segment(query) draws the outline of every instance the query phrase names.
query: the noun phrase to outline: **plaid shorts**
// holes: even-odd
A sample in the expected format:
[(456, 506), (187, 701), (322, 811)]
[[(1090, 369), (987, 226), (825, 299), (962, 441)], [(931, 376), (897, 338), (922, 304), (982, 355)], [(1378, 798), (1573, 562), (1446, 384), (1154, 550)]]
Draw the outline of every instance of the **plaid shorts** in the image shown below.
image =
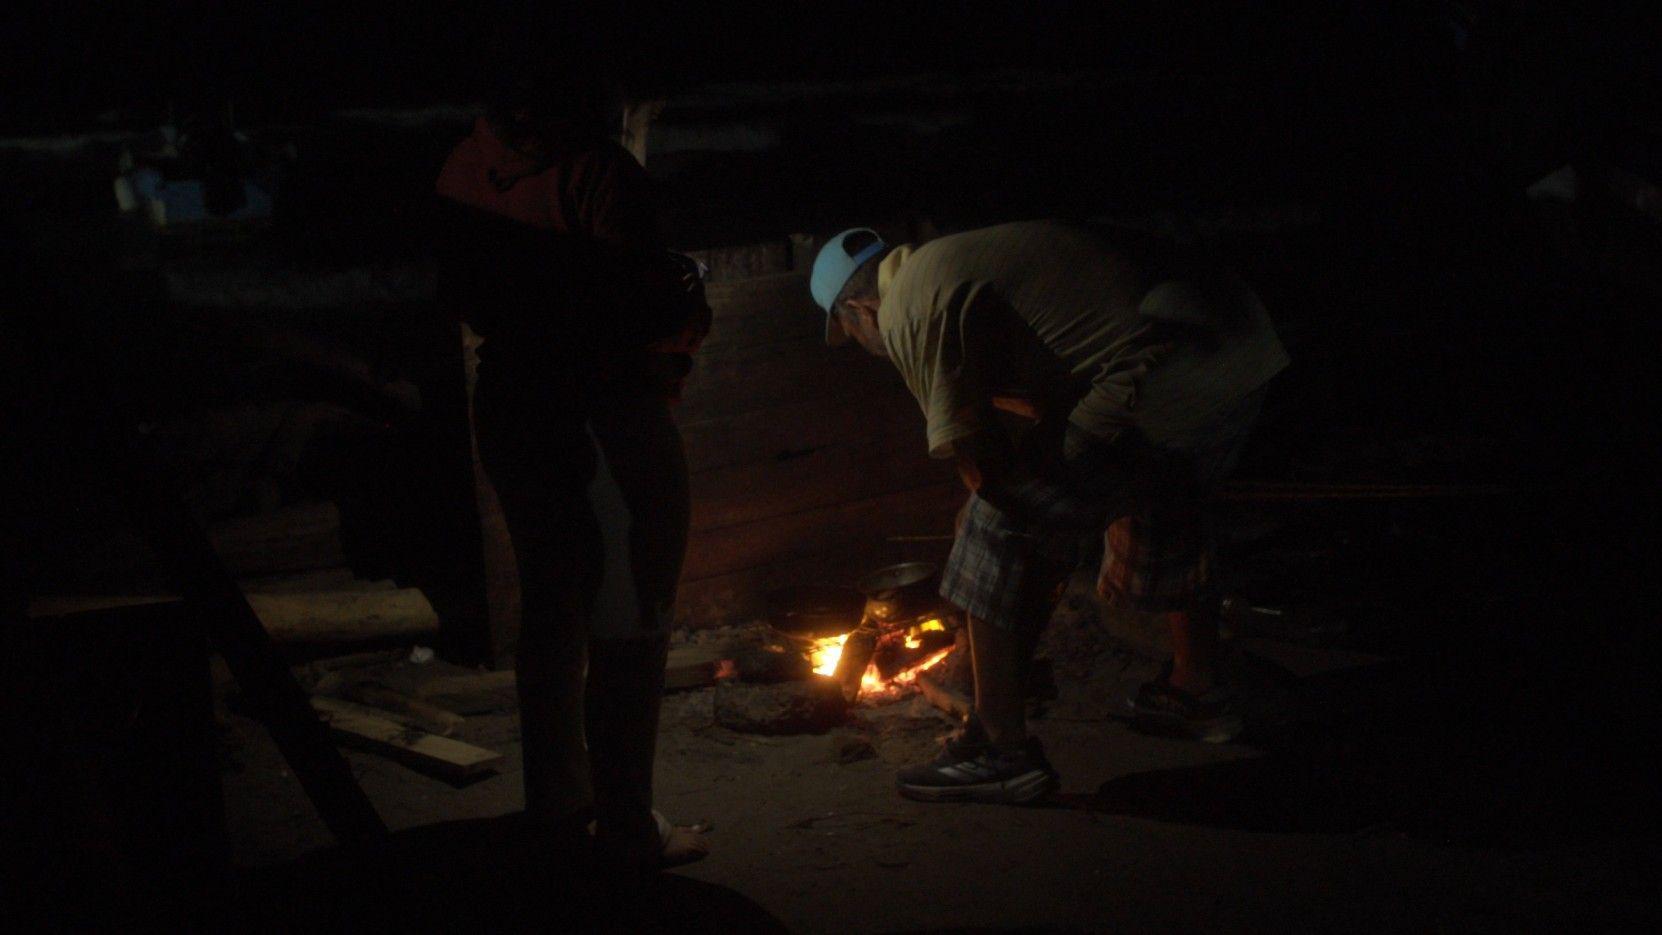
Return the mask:
[(1192, 608), (1208, 581), (1213, 547), (1199, 508), (1153, 516), (1132, 514), (1115, 519), (1104, 533), (1104, 557), (1098, 574), (1097, 591), (1110, 607), (1141, 612), (1167, 612)]
[(1024, 619), (1049, 612), (1046, 600), (1075, 568), (1103, 553), (1098, 589), (1112, 607), (1147, 612), (1182, 610), (1193, 605), (1210, 580), (1212, 541), (1201, 501), (1234, 468), (1261, 405), (1262, 391), (1251, 395), (1216, 425), (1202, 450), (1191, 452), (1158, 451), (1134, 438), (1103, 446), (1069, 471), (1086, 482), (1037, 477), (1005, 491), (1017, 514), (1008, 513), (973, 494), (942, 576), (940, 595), (969, 614), (1006, 630), (1045, 621)]

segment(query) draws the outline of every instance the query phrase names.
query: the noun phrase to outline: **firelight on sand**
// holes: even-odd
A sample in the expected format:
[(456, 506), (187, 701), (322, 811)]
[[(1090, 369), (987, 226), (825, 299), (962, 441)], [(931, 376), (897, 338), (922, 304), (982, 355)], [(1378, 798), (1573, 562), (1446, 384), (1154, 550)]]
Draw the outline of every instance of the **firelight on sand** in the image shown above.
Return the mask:
[[(861, 695), (866, 697), (870, 693), (880, 694), (898, 687), (910, 685), (919, 673), (936, 665), (951, 652), (951, 646), (929, 655), (916, 664), (896, 674), (891, 679), (884, 679), (879, 673), (875, 662), (868, 666), (861, 679)], [(815, 674), (827, 676), (834, 675), (848, 634), (816, 640), (809, 654)], [(906, 648), (915, 649), (922, 645), (921, 634), (930, 631), (945, 631), (945, 624), (939, 619), (929, 619), (907, 631), (904, 639)]]

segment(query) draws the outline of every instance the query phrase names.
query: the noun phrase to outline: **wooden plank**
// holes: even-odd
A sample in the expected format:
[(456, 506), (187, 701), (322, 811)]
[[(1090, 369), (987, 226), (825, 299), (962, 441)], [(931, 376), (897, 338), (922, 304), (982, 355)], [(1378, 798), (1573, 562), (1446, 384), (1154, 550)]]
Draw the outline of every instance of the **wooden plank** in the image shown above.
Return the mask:
[(904, 404), (918, 411), (899, 374), (890, 363), (850, 347), (830, 349), (811, 339), (699, 355), (687, 383), (681, 418), (689, 421), (767, 408), (784, 399), (820, 399), (830, 406), (861, 408)]
[(715, 646), (694, 645), (672, 649), (667, 656), (665, 675), (665, 692), (706, 687), (715, 683), (717, 669), (721, 653)]
[(310, 702), (336, 737), (362, 745), (368, 749), (389, 755), (419, 770), (429, 772), (453, 781), (468, 779), (495, 768), (503, 762), (502, 754), (449, 738), (438, 736), (400, 724), (385, 717), (367, 713), (359, 706), (329, 698), (313, 697)]
[(337, 691), (342, 700), (366, 706), (395, 721), (442, 736), (448, 737), (466, 721), (464, 717), (428, 702), (410, 697), (371, 680), (356, 680), (346, 678)]
[(371, 679), (352, 680), (337, 672), (326, 674), (308, 688), (314, 698), (321, 698), (362, 709), (363, 714), (389, 719), (403, 725), (443, 736), (449, 736), (466, 721), (465, 717), (431, 703), (407, 697)]
[(927, 448), (923, 416), (909, 396), (887, 400), (878, 406), (858, 407), (836, 403), (815, 395), (791, 397), (740, 413), (695, 415), (678, 411), (676, 415), (684, 441), (689, 467), (694, 474), (715, 468), (768, 460), (785, 461), (824, 446), (882, 437), (898, 451), (904, 447), (916, 451)]
[[(128, 465), (131, 500), (157, 554), (167, 561), (188, 602), (209, 622), (211, 636), (252, 707), (257, 712), (325, 823), (346, 845), (359, 846), (383, 839), (387, 829), (311, 707), (204, 530), (194, 521), (167, 481), (168, 476), (142, 446), (132, 444), (121, 463)], [(113, 395), (110, 405), (119, 413), (122, 399)]]
[(950, 531), (955, 514), (964, 497), (961, 485), (954, 481), (901, 491), (861, 501), (828, 506), (702, 532), (691, 537), (682, 580), (693, 581), (793, 558), (852, 549), (857, 551), (883, 545), (888, 536), (942, 533)]
[(973, 701), (964, 694), (937, 682), (930, 672), (918, 673), (915, 683), (923, 695), (936, 707), (942, 711), (960, 718), (968, 716), (973, 709)]
[(247, 600), (272, 638), (281, 641), (352, 641), (401, 636), (429, 635), (438, 632), (439, 620), (432, 606), (419, 589), (398, 589), (389, 591), (346, 591), (248, 594)]
[(26, 617), (33, 619), (55, 617), (89, 612), (180, 601), (182, 597), (172, 594), (153, 594), (149, 595), (52, 595), (33, 598), (26, 609)]
[(819, 446), (782, 460), (777, 457), (712, 469), (692, 475), (692, 529), (696, 532), (760, 520), (812, 508), (865, 499), (953, 479), (950, 463), (929, 458), (921, 442), (909, 444), (911, 432), (906, 439), (878, 436), (847, 443)]

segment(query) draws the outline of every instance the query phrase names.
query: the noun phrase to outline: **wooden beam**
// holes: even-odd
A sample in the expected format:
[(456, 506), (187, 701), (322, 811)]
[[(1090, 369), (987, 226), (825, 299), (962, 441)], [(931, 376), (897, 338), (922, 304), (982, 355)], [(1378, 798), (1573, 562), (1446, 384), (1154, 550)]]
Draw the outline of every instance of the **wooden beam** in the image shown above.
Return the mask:
[(154, 604), (179, 602), (182, 598), (175, 594), (154, 594), (150, 595), (49, 595), (31, 599), (26, 611), (26, 617), (33, 619), (63, 616), (80, 613)]
[(772, 458), (710, 470), (691, 476), (692, 505), (691, 529), (695, 535), (701, 531), (757, 521), (814, 508), (864, 500), (953, 478), (950, 462), (929, 458), (920, 436), (908, 431), (903, 438), (876, 436), (859, 441), (821, 446), (783, 460)]
[(1526, 492), (1526, 488), (1487, 484), (1402, 484), (1285, 482), (1263, 481), (1232, 481), (1224, 484), (1214, 496), (1216, 500), (1241, 502), (1343, 500), (1387, 500), (1501, 496)]
[(368, 712), (359, 706), (329, 698), (315, 697), (310, 702), (335, 736), (397, 759), (420, 771), (429, 772), (452, 781), (466, 780), (498, 767), (505, 759), (501, 754), (453, 739), (438, 736), (400, 724), (386, 717)]
[(897, 398), (869, 408), (838, 405), (820, 394), (789, 394), (759, 407), (748, 406), (733, 412), (708, 412), (698, 415), (677, 409), (676, 419), (683, 435), (690, 471), (695, 474), (713, 469), (770, 460), (784, 461), (820, 447), (880, 438), (896, 446), (907, 445), (916, 449), (926, 449), (924, 417), (910, 397)]
[(733, 526), (702, 531), (691, 538), (682, 580), (693, 581), (796, 558), (832, 553), (873, 554), (887, 550), (887, 536), (945, 533), (951, 530), (953, 519), (965, 495), (958, 481), (947, 481), (849, 503), (841, 503)]
[(467, 721), (465, 717), (428, 702), (410, 697), (385, 686), (369, 681), (345, 680), (338, 692), (343, 699), (382, 712), (384, 717), (448, 738)]
[(421, 590), (411, 588), (376, 591), (357, 590), (289, 593), (256, 593), (247, 595), (247, 600), (272, 638), (280, 642), (309, 642), (356, 641), (390, 637), (437, 634), (440, 620)]
[(716, 647), (707, 645), (694, 645), (672, 649), (668, 655), (665, 674), (665, 691), (687, 690), (706, 687), (714, 684), (721, 653)]
[(700, 354), (688, 379), (681, 415), (689, 421), (714, 415), (729, 415), (769, 407), (781, 399), (820, 399), (830, 408), (860, 402), (860, 410), (892, 405), (918, 410), (900, 375), (889, 362), (845, 348), (832, 350), (816, 339), (811, 338), (719, 353)]
[(973, 702), (965, 695), (938, 683), (927, 671), (918, 674), (915, 683), (923, 695), (935, 706), (944, 712), (961, 718), (967, 717), (973, 709)]
[[(178, 589), (208, 623), (210, 636), (325, 823), (346, 845), (369, 846), (384, 839), (387, 829), (315, 713), (202, 527), (195, 522), (146, 449), (129, 434), (127, 459), (130, 501), (140, 525), (149, 532), (156, 553), (170, 563)], [(111, 404), (119, 411), (119, 398)]]

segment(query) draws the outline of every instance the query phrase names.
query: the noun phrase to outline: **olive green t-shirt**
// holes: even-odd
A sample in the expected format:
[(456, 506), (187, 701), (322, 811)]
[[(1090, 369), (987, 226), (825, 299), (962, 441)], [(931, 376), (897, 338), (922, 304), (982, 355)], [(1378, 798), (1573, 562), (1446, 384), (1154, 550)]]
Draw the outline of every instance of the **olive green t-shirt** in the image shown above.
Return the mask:
[[(890, 356), (925, 413), (930, 454), (951, 458), (955, 441), (992, 426), (992, 397), (1018, 396), (1068, 408), (1070, 424), (1107, 440), (1134, 425), (1155, 444), (1181, 448), (1201, 443), (1206, 429), (1287, 365), (1288, 358), (1260, 301), (1239, 281), (1149, 283), (1133, 262), (1095, 234), (1060, 223), (1040, 221), (1011, 223), (947, 236), (918, 246), (898, 246), (879, 266), (879, 329)], [(1179, 324), (1157, 328), (1158, 318)]]

